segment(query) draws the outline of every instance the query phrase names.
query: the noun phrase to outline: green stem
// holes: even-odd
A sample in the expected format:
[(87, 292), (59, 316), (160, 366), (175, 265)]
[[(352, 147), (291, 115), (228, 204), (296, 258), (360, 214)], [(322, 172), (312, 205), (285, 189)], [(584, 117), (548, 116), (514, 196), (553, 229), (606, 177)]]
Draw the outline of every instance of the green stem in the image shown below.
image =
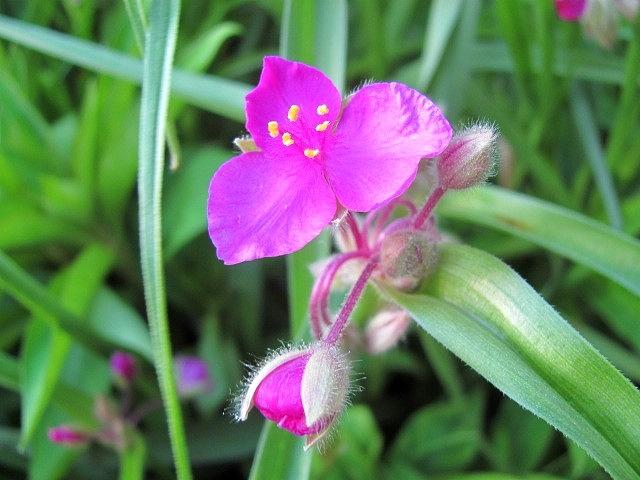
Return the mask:
[(156, 369), (167, 418), (177, 477), (180, 480), (188, 480), (192, 478), (182, 415), (173, 368), (173, 361), (167, 313), (161, 235), (161, 200), (164, 163), (164, 143), (172, 65), (177, 34), (180, 5), (179, 0), (156, 0), (152, 3), (149, 30), (145, 48), (141, 104), (139, 150), (139, 176), (138, 180), (140, 248), (145, 297)]

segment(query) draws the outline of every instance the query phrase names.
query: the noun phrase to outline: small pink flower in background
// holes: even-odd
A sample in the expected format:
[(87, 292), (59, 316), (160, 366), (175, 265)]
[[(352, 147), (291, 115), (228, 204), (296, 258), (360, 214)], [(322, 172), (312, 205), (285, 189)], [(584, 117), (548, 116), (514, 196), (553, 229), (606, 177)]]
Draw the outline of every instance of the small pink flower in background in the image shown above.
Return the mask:
[(349, 389), (349, 366), (345, 356), (336, 345), (320, 344), (311, 348), (291, 351), (278, 355), (258, 370), (248, 386), (241, 403), (238, 415), (239, 420), (245, 420), (254, 405), (268, 419), (276, 423), (279, 427), (299, 436), (306, 436), (305, 450), (325, 435), (344, 407)]
[(84, 445), (89, 440), (89, 436), (85, 433), (66, 425), (56, 426), (48, 430), (48, 437), (51, 442), (66, 446), (72, 446), (76, 447)]
[(174, 359), (174, 364), (178, 390), (181, 397), (186, 398), (192, 397), (196, 395), (210, 391), (213, 387), (213, 380), (210, 375), (208, 366), (205, 361), (197, 357), (191, 356), (179, 356)]
[(585, 12), (587, 5), (587, 0), (555, 0), (555, 5), (556, 11), (558, 15), (562, 20), (569, 21), (575, 21), (580, 19)]
[(135, 378), (137, 371), (136, 359), (131, 355), (127, 353), (119, 351), (115, 351), (111, 356), (110, 361), (110, 367), (112, 371), (116, 376), (118, 378), (127, 383), (131, 382)]
[(348, 98), (344, 107), (337, 89), (323, 73), (309, 66), (277, 57), (266, 57), (258, 86), (246, 96), (246, 127), (259, 150), (241, 154), (221, 166), (211, 180), (208, 203), (208, 229), (219, 258), (228, 264), (291, 253), (301, 248), (319, 234), (335, 215), (338, 203), (348, 210), (366, 212), (402, 194), (414, 180), (420, 159), (436, 157), (445, 149), (453, 133), (448, 121), (436, 105), (417, 91), (398, 83), (378, 83), (366, 85)]

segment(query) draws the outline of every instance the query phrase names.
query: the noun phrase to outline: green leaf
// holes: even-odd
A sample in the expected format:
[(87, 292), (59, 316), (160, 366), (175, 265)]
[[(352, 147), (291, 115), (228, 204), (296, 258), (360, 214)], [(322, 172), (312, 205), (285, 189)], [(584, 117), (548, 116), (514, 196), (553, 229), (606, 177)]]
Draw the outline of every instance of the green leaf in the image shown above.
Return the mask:
[[(72, 339), (67, 333), (35, 316), (26, 329), (21, 357), (22, 431), (21, 442), (22, 448), (30, 441), (50, 401), (53, 392), (58, 382), (66, 359), (72, 344)], [(52, 282), (51, 290), (59, 296), (63, 306), (74, 314), (84, 315), (113, 264), (113, 255), (102, 247), (93, 244), (80, 254), (77, 259)]]
[(143, 480), (146, 455), (146, 445), (142, 436), (138, 433), (132, 431), (129, 438), (130, 442), (126, 449), (120, 454), (120, 469), (119, 480)]
[(155, 364), (168, 423), (177, 477), (181, 480), (188, 480), (192, 478), (184, 429), (182, 413), (177, 391), (169, 331), (163, 266), (161, 206), (162, 182), (164, 166), (164, 144), (172, 64), (177, 35), (180, 6), (179, 0), (156, 0), (152, 3), (149, 28), (145, 49), (140, 115), (139, 146), (139, 171), (138, 182), (140, 251), (147, 313), (150, 327)]
[(408, 464), (422, 472), (437, 472), (461, 469), (473, 461), (481, 447), (481, 427), (483, 415), (483, 398), (477, 394), (457, 401), (430, 405), (414, 413), (402, 427), (391, 450), (391, 457), (394, 461)]
[[(117, 52), (92, 42), (81, 40), (65, 34), (0, 15), (0, 37), (82, 67), (138, 83), (142, 81), (142, 63), (132, 57)], [(242, 83), (208, 75), (194, 75), (177, 69), (173, 75), (171, 86), (173, 92), (192, 104), (238, 121), (244, 120), (244, 98), (251, 86)]]
[(585, 449), (616, 479), (640, 479), (640, 392), (612, 366), (568, 324), (515, 272), (491, 255), (460, 245), (443, 245), (438, 269), (424, 288), (432, 296), (403, 294), (385, 290), (386, 295), (407, 310), (424, 329), (511, 398), (558, 429)]
[(312, 454), (303, 450), (304, 441), (303, 437), (297, 437), (287, 431), (280, 429), (272, 422), (265, 422), (255, 455), (250, 475), (248, 480), (301, 480), (309, 477)]
[(500, 188), (487, 186), (459, 192), (447, 192), (438, 209), (443, 216), (480, 224), (501, 230), (523, 238), (586, 266), (617, 282), (640, 296), (640, 241), (575, 212), (531, 197)]

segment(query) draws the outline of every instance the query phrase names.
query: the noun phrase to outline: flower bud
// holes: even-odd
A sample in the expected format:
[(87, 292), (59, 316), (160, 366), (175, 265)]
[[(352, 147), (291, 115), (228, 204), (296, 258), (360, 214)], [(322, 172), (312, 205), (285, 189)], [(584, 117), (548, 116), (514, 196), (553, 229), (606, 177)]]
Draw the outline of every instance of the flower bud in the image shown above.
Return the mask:
[(396, 309), (392, 310), (384, 310), (376, 314), (373, 318), (367, 325), (365, 333), (366, 350), (373, 355), (382, 353), (396, 346), (399, 341), (405, 336), (410, 325), (410, 318), (407, 312), (403, 310)]
[(415, 289), (423, 278), (433, 271), (437, 263), (438, 254), (436, 245), (428, 240), (424, 232), (413, 230), (400, 230), (390, 234), (382, 240), (380, 250), (380, 268), (385, 279), (398, 289), (407, 291)]
[(199, 394), (209, 391), (213, 388), (213, 381), (210, 375), (207, 364), (200, 358), (193, 356), (177, 356), (174, 361), (174, 367), (179, 395), (183, 398), (190, 398)]
[(130, 383), (135, 378), (137, 371), (136, 361), (134, 357), (126, 352), (116, 351), (111, 355), (110, 362), (110, 366), (112, 371), (116, 377), (125, 383)]
[(245, 420), (251, 408), (255, 405), (264, 417), (276, 423), (278, 427), (300, 436), (306, 436), (305, 450), (325, 435), (344, 407), (347, 397), (349, 382), (349, 368), (347, 359), (337, 346), (318, 344), (307, 349), (290, 351), (277, 356), (260, 368), (252, 379), (242, 400), (238, 416), (239, 420)]
[(445, 189), (465, 189), (483, 182), (493, 174), (495, 162), (495, 145), (497, 134), (496, 129), (489, 125), (476, 125), (463, 130), (453, 138), (446, 149), (438, 160), (438, 171), (440, 186)]
[(555, 0), (555, 8), (558, 15), (562, 20), (567, 21), (575, 21), (581, 18), (585, 11), (587, 6), (587, 0)]
[(77, 430), (72, 427), (65, 425), (55, 427), (48, 429), (48, 437), (51, 442), (65, 446), (72, 447), (77, 447), (85, 445), (89, 439), (89, 435), (87, 433)]

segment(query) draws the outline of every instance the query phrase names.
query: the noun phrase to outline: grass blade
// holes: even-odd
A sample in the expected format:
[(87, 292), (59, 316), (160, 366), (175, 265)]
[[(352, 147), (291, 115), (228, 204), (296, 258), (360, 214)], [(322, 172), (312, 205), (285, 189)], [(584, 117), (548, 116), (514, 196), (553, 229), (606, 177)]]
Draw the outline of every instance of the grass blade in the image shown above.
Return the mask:
[(485, 186), (462, 192), (448, 192), (441, 202), (439, 212), (444, 216), (484, 225), (518, 236), (586, 266), (613, 280), (640, 296), (640, 241), (575, 212), (522, 194), (516, 193), (501, 188)]
[(640, 392), (610, 364), (567, 323), (516, 273), (496, 258), (470, 247), (449, 244), (443, 247), (439, 267), (424, 289), (434, 297), (386, 292), (391, 298), (409, 311), (423, 328), (510, 397), (560, 430), (586, 450), (616, 479), (638, 479), (640, 473)]
[(177, 34), (180, 5), (179, 0), (156, 0), (152, 3), (149, 29), (145, 49), (140, 118), (138, 191), (139, 195), (139, 220), (141, 261), (146, 304), (156, 368), (168, 423), (177, 477), (181, 480), (192, 479), (182, 415), (173, 368), (173, 362), (169, 332), (163, 264), (161, 229), (161, 200), (164, 163), (164, 143), (172, 64)]

